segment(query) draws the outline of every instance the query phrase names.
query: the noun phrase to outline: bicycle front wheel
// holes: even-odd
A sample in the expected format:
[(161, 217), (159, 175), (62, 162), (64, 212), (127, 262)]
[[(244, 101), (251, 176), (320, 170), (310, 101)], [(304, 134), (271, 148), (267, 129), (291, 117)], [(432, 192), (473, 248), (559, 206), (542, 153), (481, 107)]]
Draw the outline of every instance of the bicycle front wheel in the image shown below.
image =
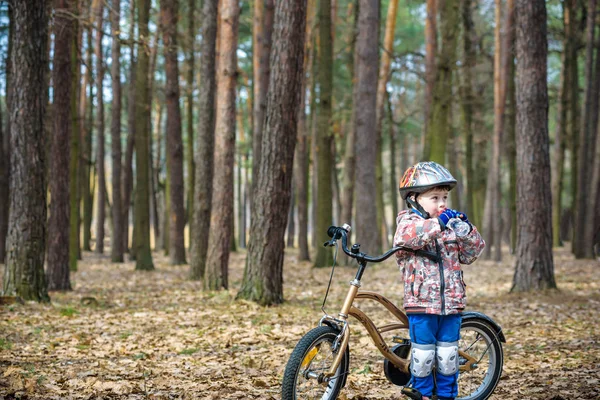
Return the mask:
[(490, 397), (499, 382), (502, 371), (503, 361), (503, 352), (500, 340), (493, 326), (483, 318), (470, 318), (462, 322), (461, 326), (459, 346), (459, 359), (460, 367), (458, 400), (484, 400)]
[[(310, 399), (333, 400), (337, 398), (346, 381), (349, 368), (349, 348), (333, 351), (333, 344), (339, 332), (330, 326), (321, 326), (311, 330), (299, 341), (291, 355), (286, 367), (282, 384), (282, 400), (306, 400)], [(333, 363), (335, 357), (339, 351), (345, 351), (334, 376), (328, 381), (322, 382), (318, 379), (319, 375), (328, 371)]]

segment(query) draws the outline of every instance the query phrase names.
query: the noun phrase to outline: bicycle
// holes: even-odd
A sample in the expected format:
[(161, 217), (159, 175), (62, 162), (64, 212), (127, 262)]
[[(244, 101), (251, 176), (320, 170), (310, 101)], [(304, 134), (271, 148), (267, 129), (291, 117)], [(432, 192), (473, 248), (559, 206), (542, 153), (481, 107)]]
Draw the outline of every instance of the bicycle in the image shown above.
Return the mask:
[[(372, 257), (360, 251), (360, 244), (354, 244), (351, 249), (347, 249), (347, 235), (351, 228), (346, 224), (342, 227), (329, 227), (328, 234), (331, 239), (324, 246), (335, 246), (340, 238), (344, 253), (357, 260), (359, 266), (337, 318), (327, 313), (324, 308), (329, 288), (326, 293), (322, 308), (324, 315), (320, 320), (319, 325), (303, 336), (295, 347), (286, 366), (282, 383), (282, 400), (316, 399), (335, 400), (345, 385), (350, 369), (350, 353), (349, 346), (350, 334), (349, 316), (354, 317), (364, 326), (379, 351), (384, 357), (384, 373), (389, 381), (398, 386), (405, 386), (410, 382), (410, 339), (395, 335), (392, 340), (396, 345), (390, 348), (382, 336), (383, 333), (405, 330), (407, 337), (409, 324), (406, 314), (385, 297), (375, 292), (359, 291), (361, 280), (368, 262), (378, 263), (384, 261), (399, 250), (412, 250), (401, 247), (394, 247), (380, 256)], [(483, 400), (489, 398), (499, 382), (503, 365), (503, 354), (502, 343), (506, 342), (501, 327), (489, 317), (479, 312), (463, 312), (459, 345), (459, 400)], [(385, 307), (398, 321), (379, 327), (362, 311), (353, 304), (356, 299), (367, 299), (376, 301)], [(418, 400), (419, 395), (406, 386), (403, 393)], [(435, 257), (434, 253), (421, 251), (420, 256)], [(333, 276), (333, 268), (330, 283)]]

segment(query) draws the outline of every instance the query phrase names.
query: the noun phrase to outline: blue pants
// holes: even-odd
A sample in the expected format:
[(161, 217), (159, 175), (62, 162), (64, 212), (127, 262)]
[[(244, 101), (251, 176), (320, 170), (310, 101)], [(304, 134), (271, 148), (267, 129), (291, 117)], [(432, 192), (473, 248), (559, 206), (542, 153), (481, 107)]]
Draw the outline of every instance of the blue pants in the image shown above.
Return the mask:
[[(438, 342), (454, 342), (459, 340), (460, 334), (461, 318), (460, 314), (454, 314), (445, 316), (430, 314), (408, 314), (410, 334), (411, 342), (418, 344), (435, 344)], [(454, 399), (458, 394), (458, 372), (453, 375), (444, 375), (437, 373), (436, 378), (437, 394), (439, 399)], [(434, 382), (433, 373), (428, 376), (422, 378), (412, 376), (413, 388), (417, 389), (424, 396), (431, 397), (434, 389)]]

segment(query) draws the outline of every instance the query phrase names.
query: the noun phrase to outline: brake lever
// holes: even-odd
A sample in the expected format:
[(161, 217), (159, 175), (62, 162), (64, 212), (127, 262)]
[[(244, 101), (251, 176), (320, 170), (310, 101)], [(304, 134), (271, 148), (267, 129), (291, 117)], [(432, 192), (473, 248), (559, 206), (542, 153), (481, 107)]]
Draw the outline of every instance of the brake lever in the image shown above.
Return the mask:
[(331, 240), (324, 242), (323, 246), (326, 247), (331, 247), (335, 246), (336, 242), (336, 240), (335, 239), (331, 239)]

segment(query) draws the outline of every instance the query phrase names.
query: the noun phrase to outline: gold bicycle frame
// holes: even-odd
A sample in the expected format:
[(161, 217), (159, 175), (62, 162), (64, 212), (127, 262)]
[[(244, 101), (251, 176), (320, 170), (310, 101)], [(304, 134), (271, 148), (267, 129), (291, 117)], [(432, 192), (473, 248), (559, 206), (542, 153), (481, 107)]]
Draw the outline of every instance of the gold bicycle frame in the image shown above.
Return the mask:
[[(405, 313), (396, 306), (384, 296), (374, 292), (366, 291), (358, 293), (360, 282), (354, 279), (338, 316), (344, 323), (344, 327), (341, 332), (342, 337), (338, 351), (328, 372), (324, 374), (326, 378), (330, 378), (334, 376), (343, 356), (349, 341), (350, 331), (348, 320), (349, 315), (357, 319), (366, 329), (374, 343), (383, 356), (391, 362), (398, 368), (405, 373), (409, 373), (409, 360), (401, 358), (392, 352), (381, 335), (383, 333), (399, 329), (408, 329), (409, 325), (408, 318)], [(381, 304), (399, 320), (399, 323), (388, 324), (378, 328), (366, 314), (353, 305), (354, 299), (371, 299)], [(467, 360), (466, 364), (459, 367), (459, 371), (467, 371), (472, 369), (477, 360), (459, 349), (459, 355)]]

